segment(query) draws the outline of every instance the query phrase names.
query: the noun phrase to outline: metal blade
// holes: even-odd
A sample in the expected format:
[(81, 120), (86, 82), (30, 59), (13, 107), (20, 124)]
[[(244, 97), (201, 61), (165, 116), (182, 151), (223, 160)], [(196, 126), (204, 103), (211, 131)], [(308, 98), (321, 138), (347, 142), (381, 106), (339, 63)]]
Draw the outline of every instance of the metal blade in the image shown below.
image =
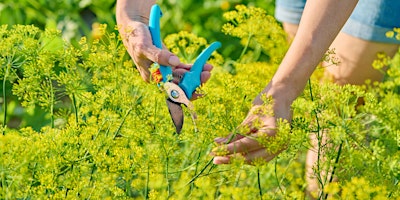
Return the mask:
[(170, 114), (176, 129), (176, 132), (179, 134), (182, 128), (184, 119), (183, 111), (181, 105), (182, 104), (173, 101), (169, 98), (167, 98), (166, 101)]

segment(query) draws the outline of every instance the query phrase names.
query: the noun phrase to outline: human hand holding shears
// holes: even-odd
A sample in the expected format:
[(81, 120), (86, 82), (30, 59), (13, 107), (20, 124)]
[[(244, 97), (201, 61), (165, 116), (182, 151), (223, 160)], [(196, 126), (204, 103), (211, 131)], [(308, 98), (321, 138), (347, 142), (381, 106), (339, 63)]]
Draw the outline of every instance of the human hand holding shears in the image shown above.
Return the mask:
[[(153, 74), (153, 78), (160, 88), (164, 90), (167, 95), (166, 101), (172, 119), (176, 128), (176, 132), (180, 134), (183, 124), (183, 115), (182, 104), (188, 108), (194, 118), (195, 114), (194, 111), (194, 107), (190, 100), (192, 97), (194, 92), (201, 84), (202, 73), (206, 65), (206, 62), (214, 51), (222, 45), (218, 42), (214, 42), (199, 55), (194, 63), (190, 68), (190, 71), (184, 73), (180, 80), (174, 82), (172, 69), (170, 66), (158, 65), (158, 69)], [(162, 46), (160, 30), (160, 19), (162, 15), (161, 9), (158, 5), (154, 5), (151, 10), (149, 21), (149, 28), (152, 38), (153, 43), (157, 48), (162, 49)]]

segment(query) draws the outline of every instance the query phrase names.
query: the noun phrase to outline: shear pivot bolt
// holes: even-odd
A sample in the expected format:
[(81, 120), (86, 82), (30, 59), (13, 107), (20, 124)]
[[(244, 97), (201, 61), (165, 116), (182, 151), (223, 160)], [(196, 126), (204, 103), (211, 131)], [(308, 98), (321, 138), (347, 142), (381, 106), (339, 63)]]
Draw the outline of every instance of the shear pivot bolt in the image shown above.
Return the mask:
[(177, 98), (179, 97), (179, 92), (175, 90), (172, 90), (171, 92), (171, 96), (176, 99)]

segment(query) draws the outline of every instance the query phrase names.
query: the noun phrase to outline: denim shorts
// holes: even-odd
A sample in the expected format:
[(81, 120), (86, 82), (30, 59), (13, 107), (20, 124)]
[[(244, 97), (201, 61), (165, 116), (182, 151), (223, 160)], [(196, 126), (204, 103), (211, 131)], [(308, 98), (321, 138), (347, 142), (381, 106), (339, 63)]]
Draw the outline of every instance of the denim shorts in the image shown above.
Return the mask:
[[(377, 42), (400, 44), (400, 41), (393, 38), (386, 37), (386, 32), (391, 31), (395, 28), (400, 28), (400, 0), (360, 0), (353, 12), (341, 31), (358, 38), (365, 40)], [(294, 24), (299, 24), (306, 0), (276, 0), (275, 18), (279, 21)]]

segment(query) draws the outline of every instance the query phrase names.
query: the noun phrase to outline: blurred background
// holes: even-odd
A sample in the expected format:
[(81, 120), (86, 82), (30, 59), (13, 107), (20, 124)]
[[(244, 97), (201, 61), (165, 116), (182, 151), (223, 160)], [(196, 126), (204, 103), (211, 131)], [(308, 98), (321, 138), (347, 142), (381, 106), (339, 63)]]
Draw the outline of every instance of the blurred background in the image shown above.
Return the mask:
[[(12, 29), (12, 25), (33, 25), (41, 30), (50, 29), (59, 29), (62, 33), (62, 38), (69, 43), (78, 47), (82, 37), (85, 36), (89, 42), (102, 36), (101, 30), (102, 24), (107, 24), (107, 32), (111, 33), (116, 32), (115, 8), (116, 4), (116, 0), (13, 0), (0, 0), (0, 25), (8, 25), (8, 29)], [(216, 41), (220, 41), (223, 45), (218, 51), (226, 61), (222, 67), (229, 73), (234, 74), (235, 70), (232, 63), (240, 57), (243, 49), (240, 38), (229, 36), (221, 31), (223, 24), (228, 22), (222, 17), (225, 12), (235, 10), (236, 5), (243, 5), (263, 8), (268, 14), (274, 16), (275, 0), (187, 0), (183, 1), (173, 0), (160, 0), (156, 2), (161, 6), (163, 13), (161, 20), (162, 36), (164, 39), (167, 35), (183, 31), (187, 31), (205, 39), (210, 43)], [(37, 107), (27, 110), (21, 107), (19, 100), (13, 94), (11, 90), (13, 82), (4, 81), (4, 88), (0, 88), (0, 93), (8, 97), (7, 102), (8, 110), (6, 118), (9, 119), (6, 125), (10, 128), (15, 128), (24, 124), (24, 126), (31, 126), (37, 130), (49, 123), (48, 117), (44, 111)], [(259, 60), (264, 61), (269, 61), (268, 52), (255, 54), (253, 61)], [(4, 98), (0, 96), (0, 104), (1, 106), (0, 115), (4, 115)], [(252, 51), (248, 51), (250, 55)], [(20, 121), (25, 121), (25, 124)]]
[[(89, 39), (96, 37), (98, 24), (107, 24), (109, 31), (113, 31), (116, 24), (115, 19), (115, 10), (116, 0), (110, 0), (26, 0), (2, 0), (0, 3), (0, 24), (6, 24), (11, 25), (20, 24), (27, 25), (33, 24), (41, 29), (50, 28), (56, 28), (62, 31), (63, 38), (73, 43), (79, 40), (81, 36), (85, 36)], [(161, 6), (163, 11), (162, 24), (162, 32), (163, 36), (181, 31), (188, 31), (205, 38), (210, 42), (218, 40), (225, 44), (220, 53), (225, 57), (237, 57), (241, 53), (233, 48), (239, 43), (239, 39), (234, 40), (221, 32), (221, 27), (225, 22), (222, 16), (224, 12), (234, 9), (236, 5), (241, 4), (249, 6), (256, 6), (265, 9), (269, 15), (274, 15), (274, 6), (275, 0), (187, 0), (183, 1), (173, 0), (160, 0), (156, 2)], [(229, 40), (228, 43), (223, 41)]]

